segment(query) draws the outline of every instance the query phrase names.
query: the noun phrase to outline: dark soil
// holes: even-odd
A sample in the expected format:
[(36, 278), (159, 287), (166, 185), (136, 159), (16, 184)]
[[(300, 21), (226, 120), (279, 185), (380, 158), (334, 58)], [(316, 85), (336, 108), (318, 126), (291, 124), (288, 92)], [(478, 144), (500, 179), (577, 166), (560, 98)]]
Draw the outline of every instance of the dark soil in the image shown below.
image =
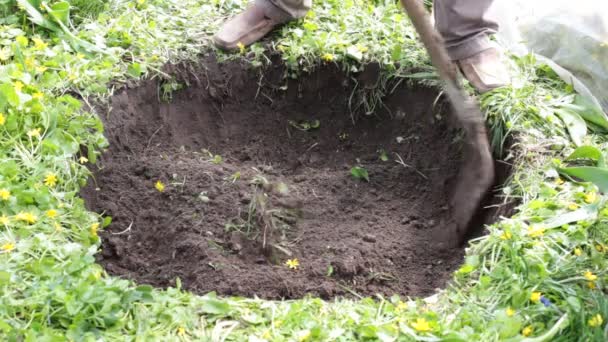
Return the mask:
[[(447, 216), (447, 195), (459, 168), (460, 145), (457, 130), (450, 126), (446, 112), (432, 106), (438, 94), (432, 89), (400, 87), (383, 101), (386, 107), (373, 116), (359, 116), (354, 125), (347, 105), (355, 83), (330, 66), (314, 72), (297, 82), (279, 83), (281, 67), (267, 71), (260, 87), (260, 74), (235, 64), (220, 65), (206, 59), (204, 69), (188, 77), (193, 85), (174, 94), (170, 104), (159, 101), (159, 82), (149, 80), (137, 88), (119, 91), (111, 100), (111, 111), (103, 118), (110, 147), (83, 196), (92, 210), (112, 216), (113, 222), (102, 234), (103, 250), (97, 258), (109, 273), (160, 287), (173, 286), (178, 276), (186, 289), (200, 293), (215, 291), (223, 295), (258, 296), (264, 298), (297, 298), (309, 294), (326, 298), (341, 295), (399, 294), (417, 296), (427, 295), (444, 286), (462, 260), (462, 250), (438, 252), (428, 232)], [(369, 182), (351, 177), (351, 167), (360, 166), (369, 171)], [(319, 119), (320, 126), (307, 131), (295, 128), (293, 123), (312, 123)], [(298, 258), (301, 267), (292, 271), (284, 263), (291, 258)], [(159, 179), (167, 186), (162, 194), (154, 188)], [(266, 186), (251, 185), (252, 179), (263, 180), (269, 181)], [(252, 201), (258, 208), (250, 217)], [(382, 150), (389, 160), (381, 161)], [(264, 231), (268, 232), (264, 249)], [(400, 157), (406, 166), (396, 162)]]

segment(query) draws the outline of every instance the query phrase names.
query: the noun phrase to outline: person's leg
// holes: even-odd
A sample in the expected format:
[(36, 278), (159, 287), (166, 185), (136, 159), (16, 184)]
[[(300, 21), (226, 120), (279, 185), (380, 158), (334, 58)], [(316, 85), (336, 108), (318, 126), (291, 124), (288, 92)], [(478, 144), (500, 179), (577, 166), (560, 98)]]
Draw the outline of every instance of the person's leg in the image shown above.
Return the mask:
[(492, 11), (492, 5), (496, 2), (493, 0), (434, 0), (436, 25), (445, 42), (446, 47), (451, 58), (456, 61), (464, 75), (474, 87), (483, 92), (505, 85), (509, 82), (509, 76), (500, 52), (490, 40), (490, 35), (498, 32), (499, 26), (495, 16), (497, 11)]
[(233, 18), (225, 22), (214, 37), (215, 44), (220, 48), (227, 50), (233, 50), (238, 48), (240, 44), (246, 46), (256, 42), (262, 38), (278, 25), (285, 22), (304, 17), (312, 5), (312, 0), (255, 0), (256, 1), (244, 11)]

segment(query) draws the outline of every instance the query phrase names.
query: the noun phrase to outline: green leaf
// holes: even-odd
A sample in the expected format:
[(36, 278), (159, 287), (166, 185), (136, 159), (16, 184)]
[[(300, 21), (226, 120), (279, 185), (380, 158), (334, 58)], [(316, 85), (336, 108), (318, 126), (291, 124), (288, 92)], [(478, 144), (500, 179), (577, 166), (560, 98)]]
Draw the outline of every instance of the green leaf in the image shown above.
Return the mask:
[(22, 7), (26, 11), (28, 15), (30, 20), (34, 23), (38, 25), (53, 31), (55, 32), (59, 32), (62, 30), (52, 22), (48, 20), (38, 11), (37, 7), (33, 6), (29, 1), (25, 0), (16, 0), (20, 7)]
[(574, 145), (580, 146), (584, 137), (586, 136), (587, 132), (587, 126), (584, 120), (577, 113), (570, 110), (562, 109), (558, 109), (556, 112), (564, 123), (572, 140), (576, 144)]
[(577, 167), (559, 168), (558, 172), (571, 177), (575, 177), (585, 181), (594, 183), (599, 188), (601, 192), (608, 192), (608, 168), (591, 167), (585, 166)]
[(227, 314), (230, 310), (230, 305), (227, 303), (216, 298), (208, 296), (205, 296), (202, 301), (203, 303), (201, 307), (201, 311), (206, 314), (223, 315)]
[(108, 227), (112, 222), (112, 218), (111, 216), (107, 216), (105, 217), (104, 217), (102, 225), (103, 229), (104, 228)]
[(367, 170), (361, 167), (356, 166), (351, 169), (351, 174), (354, 178), (367, 181), (368, 183), (369, 181), (369, 175)]
[(51, 7), (52, 11), (51, 12), (55, 18), (61, 21), (62, 23), (67, 25), (69, 21), (70, 5), (67, 1), (63, 1), (52, 5)]
[(18, 107), (20, 103), (20, 99), (13, 86), (8, 83), (0, 85), (0, 110), (4, 111), (7, 107), (9, 105), (14, 107)]
[(592, 146), (585, 146), (581, 146), (575, 150), (572, 154), (564, 160), (568, 161), (580, 159), (589, 159), (597, 162), (597, 167), (605, 167), (605, 162), (604, 157), (602, 153), (599, 149)]
[(132, 63), (128, 68), (128, 74), (136, 78), (138, 78), (142, 75), (143, 71), (142, 70), (141, 64), (137, 63)]
[(598, 210), (596, 206), (585, 206), (575, 211), (566, 213), (552, 218), (540, 224), (548, 229), (559, 227), (569, 223), (581, 221), (586, 220), (595, 220), (598, 214)]
[(598, 106), (588, 99), (580, 95), (576, 95), (573, 103), (563, 105), (562, 107), (574, 112), (575, 112), (579, 115), (584, 119), (608, 131), (608, 119), (602, 108)]

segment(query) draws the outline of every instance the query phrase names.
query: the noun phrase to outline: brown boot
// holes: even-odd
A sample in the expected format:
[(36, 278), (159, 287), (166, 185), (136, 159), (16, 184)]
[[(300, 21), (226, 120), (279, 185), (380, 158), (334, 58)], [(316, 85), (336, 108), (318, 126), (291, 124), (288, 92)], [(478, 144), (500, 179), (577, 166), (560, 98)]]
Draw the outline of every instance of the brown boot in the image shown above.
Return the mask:
[(218, 48), (229, 51), (238, 49), (240, 45), (247, 46), (256, 42), (262, 38), (267, 34), (281, 22), (266, 15), (263, 8), (257, 4), (252, 4), (243, 12), (237, 15), (224, 23), (214, 37), (215, 44)]
[(480, 93), (484, 93), (493, 89), (510, 84), (510, 75), (505, 65), (502, 60), (502, 56), (499, 50), (495, 48), (490, 48), (470, 57), (457, 61), (457, 63), (464, 76)]

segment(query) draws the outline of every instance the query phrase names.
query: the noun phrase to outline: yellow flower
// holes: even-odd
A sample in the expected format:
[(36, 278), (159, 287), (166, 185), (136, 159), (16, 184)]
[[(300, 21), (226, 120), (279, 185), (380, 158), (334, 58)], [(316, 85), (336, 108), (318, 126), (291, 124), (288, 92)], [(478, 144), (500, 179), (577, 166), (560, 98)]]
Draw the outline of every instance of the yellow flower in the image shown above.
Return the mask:
[(574, 255), (579, 256), (583, 255), (582, 254), (582, 252), (581, 248), (575, 248), (574, 251)]
[(533, 226), (529, 227), (527, 232), (529, 236), (534, 237), (532, 238), (541, 237), (545, 234), (544, 233), (545, 229), (543, 227), (537, 226)]
[(585, 279), (587, 279), (589, 281), (593, 281), (597, 280), (597, 276), (595, 275), (590, 271), (586, 271), (584, 274)]
[(0, 224), (5, 225), (5, 226), (9, 224), (10, 220), (9, 219), (6, 215), (2, 215), (1, 217), (0, 215)]
[(82, 155), (79, 159), (79, 162), (82, 164), (84, 164), (88, 162), (89, 161), (88, 158), (87, 158), (83, 156)]
[(395, 311), (398, 313), (402, 312), (408, 309), (408, 304), (404, 302), (400, 301), (399, 301), (396, 306)]
[(35, 69), (37, 73), (41, 74), (47, 71), (49, 69), (45, 66), (37, 66)]
[(24, 36), (19, 36), (15, 38), (17, 43), (24, 47), (28, 45), (29, 43), (28, 39)]
[(97, 236), (99, 227), (100, 226), (99, 223), (93, 223), (90, 228), (90, 231), (93, 236)]
[(238, 47), (241, 54), (243, 54), (245, 52), (245, 48), (246, 48), (244, 44), (240, 42), (237, 43), (237, 47)]
[(157, 191), (162, 192), (165, 190), (165, 185), (159, 180), (155, 183), (155, 187)]
[(505, 231), (507, 232), (503, 232), (503, 233), (500, 237), (500, 239), (505, 240), (509, 240), (513, 237), (512, 236), (511, 232)]
[(577, 210), (579, 207), (579, 205), (575, 203), (572, 203), (568, 205), (568, 209), (572, 211)]
[(24, 86), (24, 84), (20, 81), (15, 81), (13, 85), (15, 89), (17, 92), (21, 92)]
[(533, 333), (533, 329), (532, 326), (528, 325), (530, 326), (525, 327), (522, 331), (522, 335), (526, 337), (531, 335)]
[(584, 196), (584, 201), (589, 204), (594, 203), (597, 199), (597, 193), (593, 192), (590, 192)]
[(5, 201), (9, 200), (11, 195), (10, 191), (9, 191), (5, 189), (0, 189), (0, 199)]
[(27, 223), (30, 224), (34, 224), (38, 220), (37, 216), (29, 212), (19, 212), (15, 217), (18, 221), (22, 221)]
[(595, 283), (593, 281), (589, 281), (587, 284), (587, 287), (592, 290), (594, 290), (596, 287)]
[(25, 59), (24, 63), (29, 70), (35, 66), (35, 61), (34, 59), (30, 57)]
[(183, 327), (179, 327), (177, 330), (177, 332), (178, 336), (182, 336), (181, 337), (185, 336), (186, 332), (185, 328)]
[(41, 99), (45, 96), (44, 95), (42, 92), (37, 92), (33, 94), (32, 97), (34, 99), (40, 100)]
[(603, 317), (598, 313), (590, 319), (589, 318), (588, 325), (592, 327), (597, 327), (603, 324)]
[(0, 113), (0, 126), (4, 125), (6, 122), (6, 118), (4, 114), (2, 113)]
[(290, 269), (296, 270), (299, 266), (300, 264), (298, 259), (297, 258), (295, 259), (286, 260), (285, 265)]
[(510, 307), (506, 309), (506, 312), (507, 316), (512, 317), (516, 312), (515, 310)]
[(58, 212), (56, 210), (52, 209), (51, 209), (47, 211), (46, 212), (47, 217), (51, 218), (51, 219), (56, 217), (58, 216)]
[(41, 133), (41, 129), (39, 128), (35, 128), (37, 129), (33, 129), (27, 132), (27, 134), (30, 138), (35, 137), (40, 137)]
[(143, 5), (145, 2), (145, 0), (137, 0), (137, 4), (139, 5)]
[(531, 297), (530, 295), (530, 300), (535, 303), (538, 303), (540, 301), (542, 294), (541, 292), (532, 292)]
[(47, 174), (44, 180), (44, 184), (49, 187), (54, 187), (57, 183), (58, 180), (56, 175), (54, 173), (51, 173)]
[(48, 46), (49, 45), (42, 40), (38, 38), (32, 38), (32, 40), (34, 43), (34, 48), (37, 50), (43, 50), (47, 48)]
[(428, 321), (426, 319), (422, 318), (418, 318), (416, 321), (416, 322), (411, 323), (411, 326), (416, 330), (420, 332), (427, 332), (431, 330), (431, 328)]
[(327, 53), (322, 56), (322, 58), (323, 60), (329, 62), (333, 61), (335, 58), (335, 56), (333, 54)]
[(6, 243), (0, 247), (2, 250), (2, 251), (7, 253), (13, 251), (15, 248), (15, 244), (13, 243)]

